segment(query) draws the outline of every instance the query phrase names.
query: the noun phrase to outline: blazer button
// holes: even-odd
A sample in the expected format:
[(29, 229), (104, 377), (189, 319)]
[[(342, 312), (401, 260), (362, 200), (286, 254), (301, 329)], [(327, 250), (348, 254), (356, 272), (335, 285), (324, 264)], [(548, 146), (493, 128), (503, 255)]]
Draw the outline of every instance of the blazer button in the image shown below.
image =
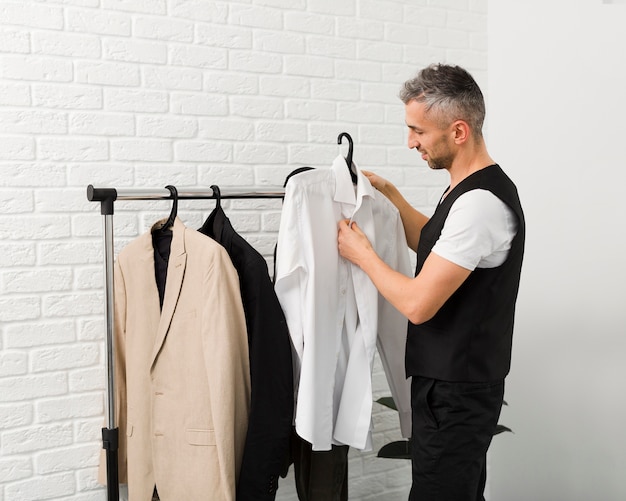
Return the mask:
[(270, 483), (268, 491), (269, 494), (274, 494), (277, 490), (277, 477), (273, 475), (270, 478)]

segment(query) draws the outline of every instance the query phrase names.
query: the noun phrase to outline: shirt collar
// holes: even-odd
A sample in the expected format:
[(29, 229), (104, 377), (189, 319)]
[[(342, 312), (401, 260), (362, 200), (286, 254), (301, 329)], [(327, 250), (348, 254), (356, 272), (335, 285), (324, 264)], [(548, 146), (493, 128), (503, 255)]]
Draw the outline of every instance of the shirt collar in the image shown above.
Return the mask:
[(334, 197), (334, 202), (347, 203), (359, 206), (361, 201), (364, 197), (375, 197), (375, 190), (365, 175), (360, 170), (353, 160), (353, 165), (357, 175), (356, 195), (346, 160), (343, 156), (338, 155), (333, 162), (332, 169), (335, 175), (336, 185)]

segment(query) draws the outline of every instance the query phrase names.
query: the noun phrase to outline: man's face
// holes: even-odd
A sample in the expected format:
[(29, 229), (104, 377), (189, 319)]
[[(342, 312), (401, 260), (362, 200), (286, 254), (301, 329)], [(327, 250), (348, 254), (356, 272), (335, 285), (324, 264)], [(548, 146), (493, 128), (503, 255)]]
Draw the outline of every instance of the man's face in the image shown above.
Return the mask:
[(427, 113), (423, 103), (412, 100), (405, 106), (405, 120), (409, 130), (408, 135), (408, 147), (412, 149), (415, 148), (421, 154), (422, 159), (426, 161), (431, 169), (450, 169), (455, 156), (452, 126), (442, 128), (441, 124), (436, 120), (432, 113)]

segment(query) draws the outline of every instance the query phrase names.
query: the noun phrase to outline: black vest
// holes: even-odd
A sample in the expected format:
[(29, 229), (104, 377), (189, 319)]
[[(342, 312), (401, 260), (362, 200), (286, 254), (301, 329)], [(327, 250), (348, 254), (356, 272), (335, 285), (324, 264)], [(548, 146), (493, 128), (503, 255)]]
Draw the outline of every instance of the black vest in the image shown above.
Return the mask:
[(518, 229), (505, 263), (495, 268), (476, 268), (441, 308), (432, 319), (418, 325), (409, 322), (406, 355), (406, 366), (407, 376), (413, 375), (448, 381), (485, 382), (503, 379), (510, 370), (512, 338), (515, 308), (519, 285), (525, 238), (525, 221), (516, 187), (498, 165), (491, 165), (469, 176), (456, 186), (445, 198), (421, 232), (417, 253), (416, 276), (440, 235), (452, 204), (463, 193), (476, 189), (484, 189), (490, 191), (510, 207), (518, 219)]

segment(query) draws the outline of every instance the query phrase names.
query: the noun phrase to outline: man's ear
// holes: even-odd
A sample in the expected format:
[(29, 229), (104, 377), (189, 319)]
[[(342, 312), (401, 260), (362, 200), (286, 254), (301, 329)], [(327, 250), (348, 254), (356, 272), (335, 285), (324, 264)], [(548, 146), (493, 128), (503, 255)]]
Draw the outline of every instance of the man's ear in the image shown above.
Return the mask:
[(455, 143), (459, 145), (467, 141), (470, 135), (470, 129), (468, 124), (463, 120), (456, 120), (452, 125)]

